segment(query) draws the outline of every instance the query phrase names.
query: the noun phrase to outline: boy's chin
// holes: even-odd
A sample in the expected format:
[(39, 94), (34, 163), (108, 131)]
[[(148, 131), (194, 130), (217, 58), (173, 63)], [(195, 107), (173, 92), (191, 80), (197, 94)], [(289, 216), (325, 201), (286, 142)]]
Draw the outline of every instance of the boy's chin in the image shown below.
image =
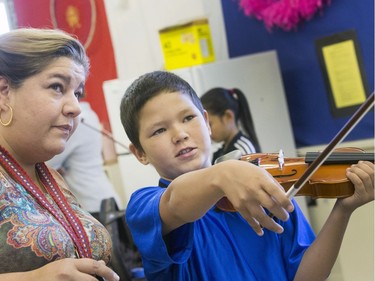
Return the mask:
[(211, 166), (211, 165), (210, 161), (204, 161), (193, 165), (189, 167), (188, 166), (188, 171), (187, 171), (184, 173), (206, 168), (210, 166)]

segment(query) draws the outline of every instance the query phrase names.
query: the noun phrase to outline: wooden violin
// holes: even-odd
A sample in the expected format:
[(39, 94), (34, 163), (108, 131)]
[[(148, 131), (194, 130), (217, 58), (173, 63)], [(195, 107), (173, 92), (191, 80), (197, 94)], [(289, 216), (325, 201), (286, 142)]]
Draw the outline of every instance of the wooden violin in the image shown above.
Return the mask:
[[(283, 158), (282, 165), (279, 159), (279, 154), (257, 153), (239, 157), (237, 153), (233, 152), (230, 156), (223, 157), (219, 162), (229, 159), (238, 159), (250, 162), (258, 165), (266, 169), (286, 190), (286, 194), (290, 199), (295, 195), (307, 195), (316, 198), (337, 198), (346, 197), (352, 195), (354, 191), (354, 185), (346, 178), (346, 170), (352, 164), (356, 163), (360, 160), (365, 160), (374, 162), (374, 154), (363, 153), (357, 149), (349, 149), (338, 151), (335, 150), (336, 145), (340, 143), (372, 107), (374, 103), (374, 93), (372, 93), (364, 103), (359, 108), (346, 124), (321, 153), (308, 153), (305, 158)], [(223, 211), (236, 211), (230, 201), (225, 196), (217, 202), (216, 206)]]
[[(343, 148), (345, 149), (335, 150), (309, 179), (305, 185), (298, 191), (296, 195), (310, 196), (314, 198), (338, 198), (350, 196), (354, 193), (354, 186), (346, 176), (346, 169), (361, 160), (374, 162), (374, 153), (365, 153), (359, 149), (355, 148)], [(316, 159), (319, 153), (308, 152), (305, 157), (295, 158), (283, 158), (284, 165), (281, 169), (279, 166), (278, 154), (261, 154), (247, 155), (243, 156), (241, 160), (247, 161), (252, 163), (257, 162), (257, 165), (264, 168), (283, 186), (286, 191), (297, 181), (307, 169), (310, 164)]]
[[(309, 196), (313, 198), (339, 198), (351, 196), (354, 192), (354, 187), (352, 183), (346, 176), (346, 172), (347, 168), (361, 160), (366, 161), (374, 162), (375, 153), (366, 153), (358, 148), (341, 148), (334, 151), (319, 168), (299, 190), (296, 195), (299, 196)], [(317, 152), (307, 152), (305, 157), (282, 158), (284, 163), (281, 168), (280, 163), (279, 154), (275, 153), (256, 153), (242, 156), (240, 160), (254, 164), (267, 170), (283, 187), (287, 192), (305, 172), (309, 166), (317, 157), (321, 153)], [(232, 204), (224, 197), (215, 205), (220, 209), (226, 211), (234, 211)]]

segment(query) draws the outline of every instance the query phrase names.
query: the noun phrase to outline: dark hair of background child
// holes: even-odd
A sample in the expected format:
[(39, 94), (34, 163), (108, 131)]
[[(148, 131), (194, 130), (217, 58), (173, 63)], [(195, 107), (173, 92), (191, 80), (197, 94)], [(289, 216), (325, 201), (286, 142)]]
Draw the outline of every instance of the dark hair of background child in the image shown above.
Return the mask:
[(237, 124), (240, 123), (242, 128), (244, 132), (249, 138), (252, 142), (257, 152), (261, 151), (258, 139), (255, 130), (252, 117), (246, 97), (242, 91), (236, 88), (228, 89), (218, 87), (210, 90), (205, 93), (201, 98), (202, 103), (205, 109), (210, 113), (214, 115), (220, 116), (224, 115), (224, 112), (229, 109), (234, 112)]

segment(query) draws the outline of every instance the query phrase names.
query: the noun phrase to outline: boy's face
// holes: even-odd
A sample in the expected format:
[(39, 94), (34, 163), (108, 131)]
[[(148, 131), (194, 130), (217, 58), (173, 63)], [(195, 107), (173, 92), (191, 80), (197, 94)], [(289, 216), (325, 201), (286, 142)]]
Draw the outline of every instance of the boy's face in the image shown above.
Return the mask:
[(207, 113), (205, 112), (203, 116), (193, 103), (189, 96), (176, 92), (172, 93), (162, 93), (149, 100), (144, 106), (140, 112), (139, 119), (139, 138), (144, 152), (136, 150), (133, 145), (130, 147), (133, 153), (141, 163), (146, 164), (150, 163), (154, 166), (161, 177), (172, 180), (182, 174), (209, 166), (211, 153), (210, 128), (208, 124)]

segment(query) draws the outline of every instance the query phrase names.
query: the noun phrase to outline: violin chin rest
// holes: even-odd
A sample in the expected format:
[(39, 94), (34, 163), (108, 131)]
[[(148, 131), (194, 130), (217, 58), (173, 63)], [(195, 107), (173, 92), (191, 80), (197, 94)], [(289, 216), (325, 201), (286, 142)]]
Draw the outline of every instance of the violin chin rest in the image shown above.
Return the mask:
[(237, 160), (241, 159), (242, 155), (242, 154), (240, 150), (234, 150), (224, 155), (217, 158), (214, 163), (215, 164), (228, 160)]

